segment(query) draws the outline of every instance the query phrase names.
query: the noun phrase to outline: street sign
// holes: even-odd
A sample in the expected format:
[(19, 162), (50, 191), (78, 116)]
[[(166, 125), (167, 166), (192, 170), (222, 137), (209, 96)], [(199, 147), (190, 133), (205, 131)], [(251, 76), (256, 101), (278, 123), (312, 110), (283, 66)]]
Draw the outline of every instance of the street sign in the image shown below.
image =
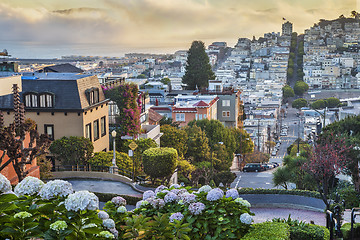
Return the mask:
[(128, 156), (131, 157), (133, 156), (133, 150), (128, 150)]
[(133, 140), (129, 145), (129, 148), (134, 151), (138, 146)]
[(124, 140), (131, 140), (134, 138), (132, 136), (126, 135), (125, 136), (121, 136), (121, 139)]

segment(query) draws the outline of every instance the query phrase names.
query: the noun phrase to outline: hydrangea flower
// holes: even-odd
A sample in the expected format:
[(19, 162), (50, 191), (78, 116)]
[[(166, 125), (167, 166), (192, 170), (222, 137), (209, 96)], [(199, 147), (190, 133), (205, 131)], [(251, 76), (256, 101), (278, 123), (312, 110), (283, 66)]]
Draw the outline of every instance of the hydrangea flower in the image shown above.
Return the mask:
[(111, 202), (117, 206), (124, 206), (126, 205), (126, 201), (123, 197), (119, 196), (113, 198), (112, 197)]
[(189, 192), (184, 193), (179, 195), (180, 201), (181, 199), (184, 204), (189, 204), (196, 201), (196, 195), (188, 193)]
[(143, 200), (147, 200), (148, 198), (156, 196), (155, 195), (155, 193), (153, 191), (149, 190), (147, 192), (146, 190), (143, 194)]
[(66, 181), (60, 180), (54, 180), (46, 183), (42, 188), (39, 193), (40, 196), (45, 199), (50, 199), (58, 197), (65, 197), (74, 192), (72, 186), (72, 184)]
[(169, 186), (171, 187), (169, 188), (173, 188), (177, 189), (181, 187), (179, 184), (173, 184)]
[(239, 197), (238, 191), (237, 190), (233, 188), (234, 189), (229, 189), (226, 193), (226, 198), (233, 197), (231, 198), (235, 199)]
[(188, 208), (191, 214), (194, 215), (198, 215), (202, 213), (202, 212), (205, 208), (205, 204), (204, 204), (200, 202), (194, 202), (196, 203), (191, 203)]
[(136, 203), (136, 208), (139, 208), (148, 204), (149, 204), (149, 202), (145, 200), (141, 200)]
[(224, 196), (224, 192), (220, 189), (218, 188), (217, 188), (210, 190), (207, 194), (206, 200), (207, 199), (209, 201), (214, 201), (218, 200)]
[(110, 219), (104, 219), (103, 222), (103, 226), (109, 229), (115, 228), (115, 224), (114, 220), (109, 218)]
[(170, 192), (166, 194), (164, 198), (165, 203), (173, 202), (177, 200), (178, 198), (178, 197), (175, 193), (171, 192)]
[(111, 232), (107, 231), (102, 231), (96, 236), (104, 238), (112, 239), (116, 238), (114, 236)]
[(248, 201), (243, 199), (244, 198), (238, 197), (240, 198), (237, 198), (234, 200), (235, 202), (240, 204), (248, 208), (252, 207), (251, 206), (251, 205)]
[(33, 177), (29, 176), (25, 178), (19, 183), (18, 183), (14, 190), (14, 191), (18, 196), (25, 195), (34, 195), (38, 193), (44, 185), (43, 181), (40, 180), (40, 179)]
[(103, 220), (108, 219), (109, 219), (109, 216), (107, 212), (103, 211), (99, 211), (98, 213), (98, 217)]
[(162, 191), (163, 190), (167, 189), (167, 187), (163, 185), (158, 186), (155, 190), (155, 194), (157, 194), (157, 193)]
[(57, 221), (55, 222), (50, 225), (50, 229), (51, 229), (58, 232), (64, 230), (68, 227), (67, 223), (64, 221)]
[(177, 194), (179, 194), (180, 190), (181, 189), (175, 189), (177, 188), (170, 190), (170, 192)]
[(245, 224), (251, 224), (253, 220), (252, 216), (247, 213), (244, 213), (240, 215), (240, 221)]
[(211, 190), (213, 189), (208, 185), (205, 185), (201, 187), (200, 188), (198, 191), (199, 193), (203, 192), (207, 192), (206, 193), (210, 191)]
[(16, 213), (14, 216), (14, 218), (19, 218), (24, 219), (32, 216), (32, 214), (28, 212), (24, 211), (22, 212)]
[(173, 214), (169, 217), (169, 221), (171, 222), (175, 222), (173, 221), (175, 220), (181, 221), (183, 219), (184, 215), (180, 212), (177, 212)]
[(127, 211), (127, 210), (125, 206), (121, 206), (117, 208), (117, 212), (122, 213), (128, 212)]
[(178, 194), (188, 193), (188, 191), (184, 188), (178, 190), (180, 191), (176, 194), (180, 195)]
[(73, 211), (86, 210), (84, 209), (91, 210), (95, 210), (99, 208), (99, 201), (98, 197), (93, 193), (88, 192), (90, 191), (85, 190), (84, 191), (80, 191), (70, 194), (65, 201), (65, 208), (69, 211)]
[(159, 209), (165, 206), (165, 203), (163, 199), (155, 198), (157, 199), (154, 199), (151, 203), (153, 207), (153, 208), (158, 209)]
[(114, 229), (109, 229), (109, 231), (113, 234), (116, 239), (117, 239), (119, 234), (117, 230), (115, 229), (117, 228), (112, 228)]
[(0, 175), (0, 193), (6, 193), (12, 191), (11, 183), (10, 182), (6, 177), (1, 174)]

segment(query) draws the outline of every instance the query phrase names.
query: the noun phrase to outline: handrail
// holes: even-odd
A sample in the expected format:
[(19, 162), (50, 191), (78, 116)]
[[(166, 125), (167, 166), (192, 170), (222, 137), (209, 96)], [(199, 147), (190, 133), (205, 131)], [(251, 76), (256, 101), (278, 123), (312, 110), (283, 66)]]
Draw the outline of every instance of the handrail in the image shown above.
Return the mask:
[(329, 210), (326, 211), (326, 227), (329, 229), (330, 233), (330, 240), (334, 240), (334, 228), (335, 230), (335, 236), (338, 237), (342, 237), (341, 226), (340, 219), (341, 221), (341, 210), (339, 205), (338, 205), (334, 207), (334, 210), (335, 214)]
[[(353, 228), (355, 221), (355, 219), (357, 215), (360, 215), (360, 208), (352, 208), (351, 215), (351, 239), (353, 240), (354, 238), (354, 226)], [(355, 213), (356, 212), (358, 213)]]

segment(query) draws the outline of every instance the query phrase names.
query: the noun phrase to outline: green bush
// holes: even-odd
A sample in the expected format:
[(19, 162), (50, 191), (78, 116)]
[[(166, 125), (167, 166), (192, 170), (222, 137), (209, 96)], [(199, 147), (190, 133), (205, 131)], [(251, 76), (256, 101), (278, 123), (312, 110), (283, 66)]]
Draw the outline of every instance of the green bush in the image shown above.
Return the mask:
[[(95, 170), (104, 167), (108, 167), (112, 166), (112, 164), (113, 152), (96, 152), (92, 158), (89, 161), (90, 166)], [(132, 172), (132, 168), (133, 164), (132, 160), (126, 153), (120, 152), (116, 152), (116, 163), (119, 169), (124, 169)]]
[[(351, 223), (346, 223), (341, 226), (341, 231), (343, 235), (343, 239), (346, 240), (350, 240), (351, 238)], [(354, 226), (354, 237), (356, 238), (360, 238), (360, 223), (355, 223)]]
[(337, 193), (339, 194), (340, 198), (341, 199), (345, 201), (345, 207), (346, 209), (350, 209), (355, 207), (359, 207), (360, 203), (360, 197), (359, 193), (356, 192), (353, 186), (354, 185), (347, 185), (345, 186), (338, 186), (337, 189)]
[(317, 225), (309, 224), (304, 224), (306, 225), (292, 226), (290, 228), (290, 239), (293, 240), (302, 240), (306, 239), (317, 240), (327, 240), (330, 238), (330, 234), (328, 229), (326, 227)]
[(253, 224), (251, 229), (250, 230), (242, 239), (243, 240), (288, 240), (290, 239), (290, 232), (288, 224), (284, 223), (274, 222), (265, 222), (261, 223)]

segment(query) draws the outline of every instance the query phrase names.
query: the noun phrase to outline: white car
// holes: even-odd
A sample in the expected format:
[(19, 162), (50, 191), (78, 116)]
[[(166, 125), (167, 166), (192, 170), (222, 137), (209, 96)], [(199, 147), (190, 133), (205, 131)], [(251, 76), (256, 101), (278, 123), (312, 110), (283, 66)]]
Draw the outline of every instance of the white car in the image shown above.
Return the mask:
[(277, 152), (275, 149), (274, 151), (272, 151), (271, 155), (274, 156), (276, 156)]

